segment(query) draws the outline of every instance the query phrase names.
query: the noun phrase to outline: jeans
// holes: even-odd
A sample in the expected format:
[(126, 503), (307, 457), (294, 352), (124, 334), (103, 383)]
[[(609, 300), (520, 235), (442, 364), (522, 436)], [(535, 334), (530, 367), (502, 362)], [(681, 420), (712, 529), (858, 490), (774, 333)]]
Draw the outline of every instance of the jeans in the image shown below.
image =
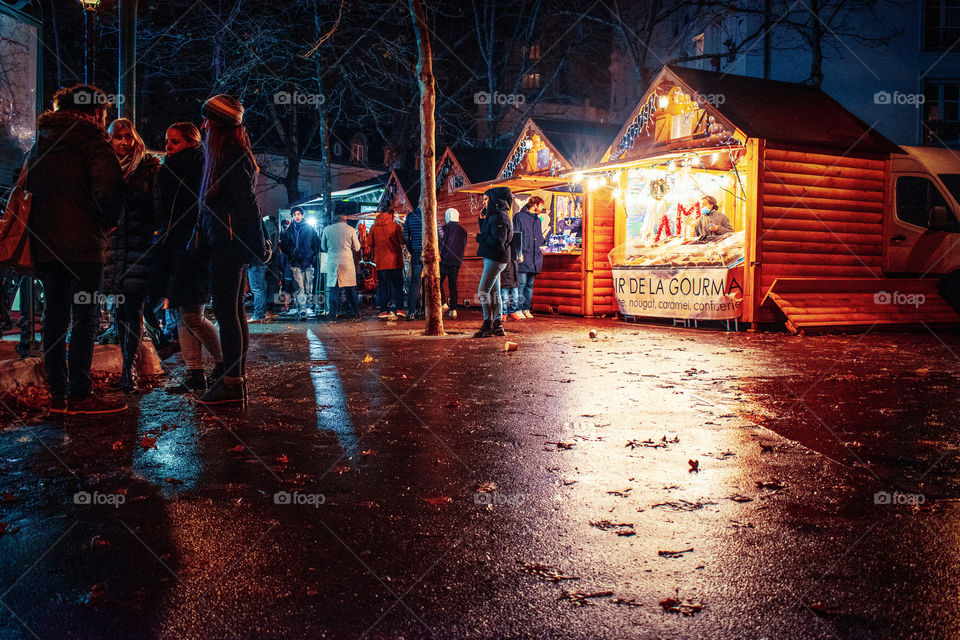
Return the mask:
[(248, 278), (251, 291), (253, 295), (253, 319), (264, 319), (266, 314), (266, 275), (267, 269), (266, 265), (261, 264), (248, 267)]
[(527, 311), (531, 310), (532, 299), (534, 290), (534, 284), (537, 273), (518, 272), (518, 278), (519, 300), (519, 310), (523, 311)]
[(410, 265), (410, 273), (408, 281), (408, 302), (407, 309), (408, 313), (412, 318), (419, 310), (421, 287), (421, 278), (423, 265), (421, 261), (412, 259)]
[(511, 287), (507, 288), (501, 287), (499, 291), (503, 316), (518, 311), (518, 291), (519, 291), (518, 287)]
[(223, 362), (219, 333), (215, 325), (204, 314), (204, 305), (180, 307), (177, 326), (181, 348), (181, 353), (188, 370), (203, 370), (202, 346), (206, 348), (216, 362)]
[(443, 283), (445, 278), (449, 278), (448, 282), (449, 290), (449, 296), (444, 300), (448, 305), (451, 310), (456, 310), (458, 306), (457, 283), (460, 266), (445, 265), (441, 263), (440, 268), (440, 283), (441, 297), (443, 297)]
[(297, 306), (297, 310), (302, 313), (305, 312), (309, 297), (309, 306), (313, 307), (313, 268), (301, 269), (302, 268), (292, 266), (291, 271), (293, 282), (293, 295), (296, 300)]
[(483, 262), (483, 268), (478, 289), (478, 293), (481, 303), (484, 321), (494, 322), (501, 319), (502, 313), (499, 292), (499, 285), (500, 275), (508, 263), (500, 263), (484, 257)]
[(223, 357), (225, 377), (242, 377), (245, 372), (245, 361), (249, 343), (249, 334), (244, 307), (243, 277), (244, 273), (244, 259), (237, 256), (237, 250), (230, 245), (216, 245), (211, 249), (210, 262), (210, 286), (215, 314), (220, 326), (220, 338)]
[(179, 315), (175, 309), (163, 309), (163, 331), (168, 343), (179, 339)]
[(329, 319), (334, 319), (340, 314), (341, 294), (346, 293), (347, 297), (350, 302), (353, 316), (359, 317), (360, 313), (359, 298), (356, 287), (331, 287), (327, 289), (327, 310)]
[[(102, 281), (103, 265), (90, 263), (65, 265), (60, 263), (42, 263), (37, 268), (43, 285), (46, 304), (43, 326), (42, 348), (45, 354), (44, 361), (51, 397), (63, 397), (69, 394), (72, 399), (81, 400), (89, 396), (92, 386), (90, 371), (96, 334), (99, 322), (99, 293)], [(69, 330), (70, 334), (69, 363), (67, 359), (66, 336)], [(71, 314), (73, 322), (71, 331)]]
[(377, 271), (378, 282), (377, 297), (379, 308), (381, 312), (388, 312), (391, 300), (395, 307), (398, 311), (403, 309), (403, 269), (386, 269)]

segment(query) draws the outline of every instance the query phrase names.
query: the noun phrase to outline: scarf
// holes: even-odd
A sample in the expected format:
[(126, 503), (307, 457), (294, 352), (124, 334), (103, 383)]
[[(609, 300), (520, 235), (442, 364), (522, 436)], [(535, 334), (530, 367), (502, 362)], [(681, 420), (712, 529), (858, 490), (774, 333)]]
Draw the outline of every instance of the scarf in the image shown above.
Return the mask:
[(139, 150), (135, 148), (132, 152), (125, 157), (118, 159), (122, 170), (124, 180), (127, 180), (137, 169), (145, 154), (143, 150)]

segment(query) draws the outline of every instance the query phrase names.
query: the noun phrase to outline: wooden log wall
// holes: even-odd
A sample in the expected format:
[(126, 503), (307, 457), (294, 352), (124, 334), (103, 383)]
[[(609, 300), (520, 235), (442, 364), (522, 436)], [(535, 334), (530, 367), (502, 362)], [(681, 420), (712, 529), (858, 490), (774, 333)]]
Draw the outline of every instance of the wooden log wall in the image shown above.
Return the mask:
[[(462, 306), (465, 300), (469, 302), (471, 307), (480, 307), (480, 301), (477, 293), (482, 269), (482, 259), (476, 256), (478, 245), (475, 238), (479, 231), (479, 216), (471, 210), (470, 201), (470, 194), (461, 192), (452, 194), (444, 193), (438, 195), (438, 222), (441, 227), (445, 223), (444, 214), (446, 209), (452, 207), (457, 209), (460, 214), (460, 223), (467, 231), (467, 242), (464, 254), (464, 261), (458, 276), (458, 294), (459, 302)], [(445, 281), (444, 290), (446, 296), (447, 286)]]
[(762, 202), (761, 223), (758, 230), (758, 259), (760, 263), (760, 300), (776, 279), (782, 277), (832, 277), (867, 278), (881, 276), (882, 226), (884, 199), (884, 163), (882, 159), (860, 158), (795, 151), (766, 147), (761, 164), (759, 196)]
[(593, 267), (591, 292), (592, 308), (588, 311), (595, 315), (614, 315), (619, 310), (614, 293), (613, 278), (608, 256), (616, 244), (615, 222), (616, 216), (616, 203), (609, 190), (603, 189), (591, 195), (590, 220), (588, 226), (589, 232), (585, 240)]

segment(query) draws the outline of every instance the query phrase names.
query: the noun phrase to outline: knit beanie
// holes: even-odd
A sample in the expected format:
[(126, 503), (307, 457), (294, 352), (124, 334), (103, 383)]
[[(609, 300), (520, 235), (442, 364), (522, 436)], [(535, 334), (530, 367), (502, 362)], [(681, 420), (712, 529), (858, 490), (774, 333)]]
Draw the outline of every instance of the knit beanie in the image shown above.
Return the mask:
[(232, 127), (236, 127), (242, 124), (244, 109), (243, 105), (236, 99), (229, 95), (225, 94), (219, 94), (210, 98), (203, 103), (201, 110), (202, 115), (206, 118), (223, 126)]
[(445, 212), (445, 220), (447, 223), (452, 222), (459, 222), (459, 211), (455, 208), (448, 208)]

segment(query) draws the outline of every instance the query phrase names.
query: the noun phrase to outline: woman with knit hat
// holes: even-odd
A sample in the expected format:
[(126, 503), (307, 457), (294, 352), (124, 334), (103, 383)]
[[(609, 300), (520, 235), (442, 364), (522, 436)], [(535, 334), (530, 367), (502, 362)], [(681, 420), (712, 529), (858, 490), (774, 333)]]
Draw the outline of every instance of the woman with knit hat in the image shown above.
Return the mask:
[(243, 404), (245, 397), (245, 363), (249, 340), (244, 304), (243, 274), (254, 248), (246, 230), (260, 225), (260, 213), (254, 191), (259, 169), (252, 152), (249, 137), (243, 122), (244, 109), (241, 103), (230, 95), (220, 94), (209, 98), (202, 106), (203, 128), (207, 134), (203, 145), (204, 165), (200, 196), (200, 226), (203, 242), (209, 249), (210, 287), (215, 315), (219, 322), (223, 364), (223, 376), (212, 381), (209, 389), (198, 398), (205, 404)]

